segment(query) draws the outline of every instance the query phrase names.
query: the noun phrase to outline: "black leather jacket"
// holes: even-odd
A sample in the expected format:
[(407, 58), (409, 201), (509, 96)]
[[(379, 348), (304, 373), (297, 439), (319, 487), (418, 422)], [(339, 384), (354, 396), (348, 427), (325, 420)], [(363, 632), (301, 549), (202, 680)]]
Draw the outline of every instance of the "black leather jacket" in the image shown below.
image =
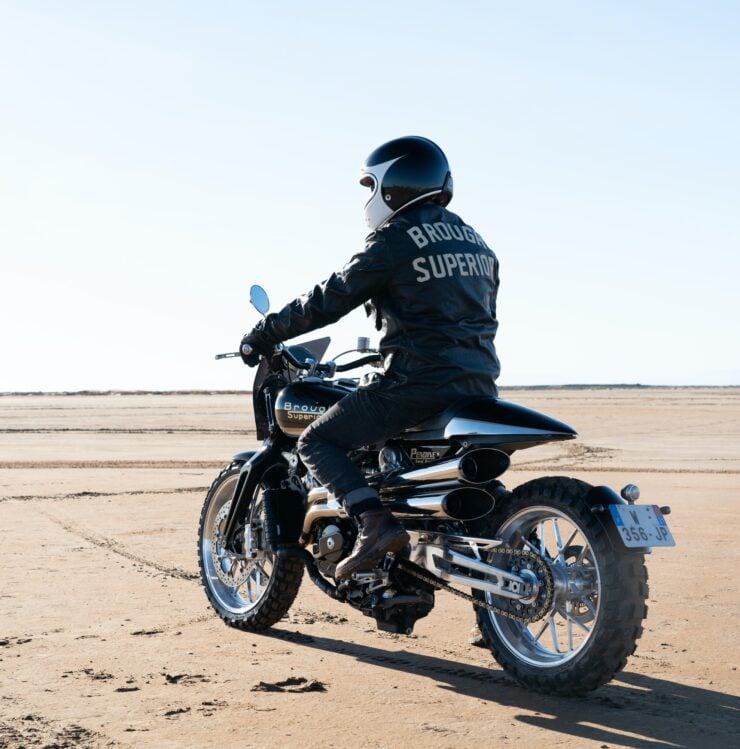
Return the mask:
[(476, 232), (453, 213), (434, 203), (428, 202), (403, 211), (382, 228), (368, 236), (364, 250), (354, 256), (342, 270), (261, 322), (253, 332), (266, 344), (272, 345), (334, 322), (364, 302), (369, 314), (375, 314), (376, 328), (383, 331), (380, 349), (385, 358), (386, 372), (402, 381), (436, 392), (446, 398), (473, 395), (496, 395), (495, 381), (501, 368), (493, 345), (497, 328), (496, 303), (499, 279), (497, 258)]

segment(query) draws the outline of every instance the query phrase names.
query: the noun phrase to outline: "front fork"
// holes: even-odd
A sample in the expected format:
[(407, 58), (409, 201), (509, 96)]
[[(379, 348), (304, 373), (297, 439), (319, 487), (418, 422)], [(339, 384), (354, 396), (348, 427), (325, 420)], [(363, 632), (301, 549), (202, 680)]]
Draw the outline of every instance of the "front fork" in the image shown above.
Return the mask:
[[(268, 438), (260, 450), (252, 455), (243, 465), (233, 495), (229, 512), (226, 519), (224, 533), (224, 545), (229, 551), (235, 552), (235, 543), (234, 534), (239, 525), (245, 523), (250, 500), (267, 469), (277, 462), (286, 446), (281, 439)], [(278, 544), (277, 534), (270, 529), (275, 524), (274, 515), (275, 509), (269, 499), (266, 505), (266, 531), (268, 536), (273, 536), (266, 543), (275, 547), (273, 550), (277, 557), (296, 558), (304, 562), (309, 576), (316, 585), (332, 598), (343, 600), (337, 589), (322, 577), (312, 555), (296, 543)], [(304, 511), (302, 508), (300, 522), (295, 525), (295, 542), (298, 538)]]
[(224, 545), (229, 551), (236, 552), (234, 535), (237, 528), (245, 522), (250, 500), (253, 496), (259, 484), (266, 469), (275, 463), (280, 456), (282, 446), (279, 440), (268, 438), (263, 444), (261, 449), (252, 455), (249, 460), (242, 465), (224, 527)]

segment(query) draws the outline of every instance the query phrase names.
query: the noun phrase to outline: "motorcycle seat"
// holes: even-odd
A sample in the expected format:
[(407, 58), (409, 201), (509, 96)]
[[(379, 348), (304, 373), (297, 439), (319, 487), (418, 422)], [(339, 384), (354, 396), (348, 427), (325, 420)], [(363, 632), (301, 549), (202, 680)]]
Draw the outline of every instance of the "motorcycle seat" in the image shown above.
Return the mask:
[(489, 396), (484, 398), (468, 398), (454, 402), (441, 411), (405, 430), (404, 433), (425, 432), (434, 432), (443, 431), (453, 417), (459, 415), (465, 406), (474, 406), (477, 402), (481, 405), (485, 402), (494, 401), (498, 400)]

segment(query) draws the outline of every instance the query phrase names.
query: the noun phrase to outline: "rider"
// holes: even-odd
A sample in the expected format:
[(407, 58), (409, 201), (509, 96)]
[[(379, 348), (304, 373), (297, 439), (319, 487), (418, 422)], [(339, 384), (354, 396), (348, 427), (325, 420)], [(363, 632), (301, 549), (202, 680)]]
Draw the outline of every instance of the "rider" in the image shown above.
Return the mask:
[(335, 568), (336, 580), (375, 566), (386, 552), (402, 550), (410, 538), (347, 454), (351, 449), (381, 443), (464, 397), (497, 395), (495, 382), (500, 370), (493, 342), (497, 328), (496, 300), (499, 283), (498, 261), (477, 232), (446, 208), (453, 195), (453, 182), (444, 152), (429, 139), (412, 136), (389, 141), (372, 152), (363, 165), (360, 183), (372, 191), (364, 210), (370, 233), (363, 248), (343, 269), (262, 321), (241, 341), (251, 346), (254, 353), (243, 357), (247, 364), (256, 365), (260, 354), (269, 354), (276, 344), (332, 323), (363, 303), (383, 334), (380, 345), (385, 371), (328, 409), (305, 430), (298, 443), (299, 455), (317, 480), (341, 500), (347, 513), (360, 526), (353, 552)]

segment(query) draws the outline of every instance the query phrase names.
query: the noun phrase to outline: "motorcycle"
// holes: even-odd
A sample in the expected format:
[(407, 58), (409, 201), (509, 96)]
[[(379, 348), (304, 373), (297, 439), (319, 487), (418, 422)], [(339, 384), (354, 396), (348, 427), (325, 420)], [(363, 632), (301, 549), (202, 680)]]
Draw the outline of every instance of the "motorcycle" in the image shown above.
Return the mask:
[[(217, 477), (206, 495), (199, 522), (198, 552), (201, 580), (212, 609), (230, 626), (260, 632), (276, 624), (292, 606), (305, 573), (325, 594), (374, 618), (379, 630), (411, 635), (415, 622), (432, 612), (436, 593), (443, 591), (467, 600), (474, 608), (481, 635), (497, 662), (524, 687), (556, 695), (581, 695), (608, 682), (624, 666), (641, 635), (648, 591), (645, 557), (655, 547), (676, 545), (665, 518), (671, 508), (636, 504), (640, 489), (630, 483), (617, 494), (613, 489), (562, 476), (546, 476), (509, 489), (501, 481), (514, 451), (577, 437), (573, 428), (544, 414), (498, 398), (462, 400), (380, 445), (369, 445), (350, 454), (410, 536), (410, 543), (402, 552), (386, 554), (375, 569), (354, 573), (349, 580), (334, 579), (335, 566), (351, 552), (358, 531), (338, 500), (306, 470), (295, 447), (304, 429), (334, 404), (359, 386), (358, 380), (337, 375), (381, 361), (364, 338), (349, 352), (362, 355), (346, 365), (322, 360), (331, 339), (325, 338), (296, 345), (280, 346), (259, 361), (253, 388), (253, 405), (260, 450), (238, 453)], [(260, 314), (266, 314), (270, 305), (264, 289), (254, 285), (249, 298)], [(236, 352), (218, 355), (217, 359), (241, 356)]]

